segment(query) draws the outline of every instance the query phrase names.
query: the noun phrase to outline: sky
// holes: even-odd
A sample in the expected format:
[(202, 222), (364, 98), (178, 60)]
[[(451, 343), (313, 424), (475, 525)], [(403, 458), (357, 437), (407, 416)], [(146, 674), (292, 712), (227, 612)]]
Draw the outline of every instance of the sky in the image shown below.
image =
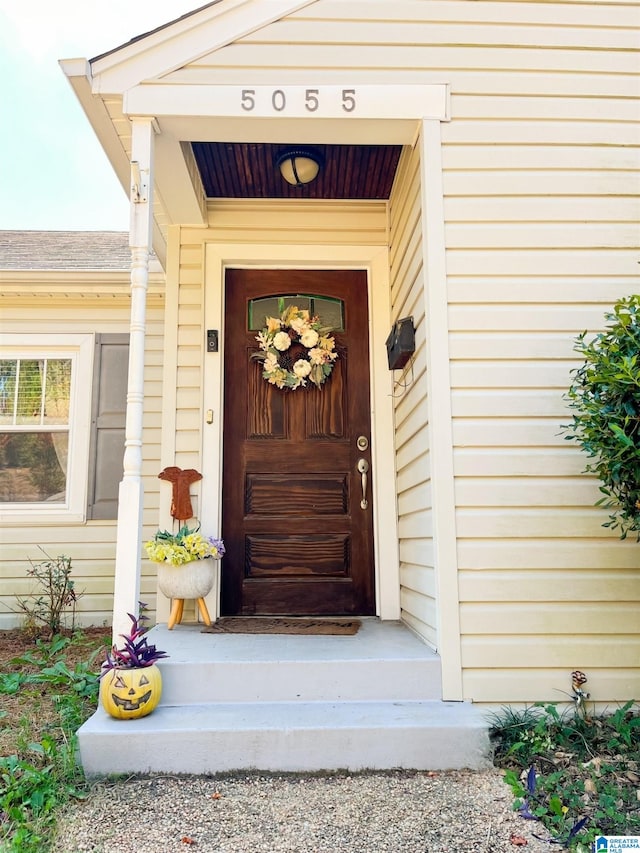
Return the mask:
[(203, 0), (0, 0), (0, 230), (129, 230), (129, 208), (128, 199), (96, 138), (71, 86), (58, 63), (59, 59), (92, 58), (203, 5)]

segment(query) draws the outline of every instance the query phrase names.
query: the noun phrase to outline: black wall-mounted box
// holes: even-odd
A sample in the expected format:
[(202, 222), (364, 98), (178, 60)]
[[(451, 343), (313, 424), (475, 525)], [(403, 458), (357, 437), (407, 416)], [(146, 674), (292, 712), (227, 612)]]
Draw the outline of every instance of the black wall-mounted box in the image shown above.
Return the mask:
[(403, 368), (407, 363), (415, 350), (415, 331), (413, 321), (413, 317), (406, 317), (396, 321), (386, 341), (389, 370), (394, 370)]

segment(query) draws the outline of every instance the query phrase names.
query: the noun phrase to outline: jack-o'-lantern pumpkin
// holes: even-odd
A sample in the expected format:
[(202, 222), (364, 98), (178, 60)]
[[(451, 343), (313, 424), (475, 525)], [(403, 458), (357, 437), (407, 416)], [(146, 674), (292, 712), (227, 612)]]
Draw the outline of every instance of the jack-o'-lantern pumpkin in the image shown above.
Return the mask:
[(134, 719), (148, 715), (158, 706), (161, 697), (162, 685), (161, 671), (157, 665), (153, 664), (149, 666), (134, 668), (112, 668), (102, 676), (100, 683), (100, 700), (105, 711), (111, 716), (118, 719)]

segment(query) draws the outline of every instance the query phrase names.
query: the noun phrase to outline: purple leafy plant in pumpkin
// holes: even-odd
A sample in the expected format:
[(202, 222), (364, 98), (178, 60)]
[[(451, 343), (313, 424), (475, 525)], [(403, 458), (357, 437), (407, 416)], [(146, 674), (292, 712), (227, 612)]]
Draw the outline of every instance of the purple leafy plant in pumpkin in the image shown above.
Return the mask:
[(158, 649), (154, 644), (150, 644), (147, 636), (148, 626), (144, 624), (149, 618), (143, 613), (146, 606), (140, 602), (141, 615), (137, 618), (132, 614), (127, 614), (133, 623), (129, 633), (120, 635), (124, 641), (120, 649), (115, 643), (107, 654), (99, 677), (101, 678), (108, 672), (115, 669), (131, 669), (148, 667), (154, 664), (159, 660), (168, 657), (167, 653)]

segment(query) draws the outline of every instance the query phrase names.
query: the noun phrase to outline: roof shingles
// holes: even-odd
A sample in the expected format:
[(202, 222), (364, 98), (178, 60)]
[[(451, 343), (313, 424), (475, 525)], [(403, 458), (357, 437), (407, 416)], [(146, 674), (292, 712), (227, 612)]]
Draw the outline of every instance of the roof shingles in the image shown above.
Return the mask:
[(97, 270), (126, 271), (130, 269), (131, 261), (128, 232), (94, 231), (0, 231), (0, 270)]

